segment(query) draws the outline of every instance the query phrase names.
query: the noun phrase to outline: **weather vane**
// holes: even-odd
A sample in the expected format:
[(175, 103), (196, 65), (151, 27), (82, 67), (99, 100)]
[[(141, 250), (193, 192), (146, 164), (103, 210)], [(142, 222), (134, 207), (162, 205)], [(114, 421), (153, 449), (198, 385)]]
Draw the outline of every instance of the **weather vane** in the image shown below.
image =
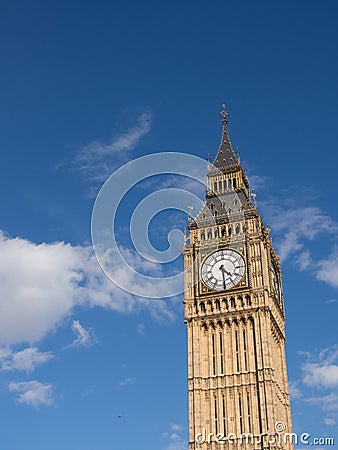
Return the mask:
[(229, 115), (229, 113), (226, 108), (226, 105), (224, 104), (222, 104), (222, 112), (221, 110), (220, 115), (222, 118), (222, 122), (225, 121), (229, 120), (227, 119)]

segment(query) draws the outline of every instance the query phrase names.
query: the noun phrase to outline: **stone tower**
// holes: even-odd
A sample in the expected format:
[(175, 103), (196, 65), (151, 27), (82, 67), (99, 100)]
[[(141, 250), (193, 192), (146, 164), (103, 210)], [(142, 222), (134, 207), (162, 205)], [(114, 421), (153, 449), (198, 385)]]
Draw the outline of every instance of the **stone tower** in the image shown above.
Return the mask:
[(287, 434), (292, 433), (285, 352), (285, 314), (281, 278), (280, 261), (273, 248), (268, 228), (264, 224), (249, 189), (248, 180), (232, 147), (227, 128), (228, 114), (223, 105), (221, 142), (213, 164), (208, 165), (206, 179), (206, 199), (203, 207), (194, 218), (189, 216), (188, 226), (189, 232), (184, 249), (185, 281), (184, 308), (188, 339), (189, 446), (189, 450), (197, 449), (206, 450), (238, 448), (259, 449), (284, 449), (289, 450), (293, 447)]

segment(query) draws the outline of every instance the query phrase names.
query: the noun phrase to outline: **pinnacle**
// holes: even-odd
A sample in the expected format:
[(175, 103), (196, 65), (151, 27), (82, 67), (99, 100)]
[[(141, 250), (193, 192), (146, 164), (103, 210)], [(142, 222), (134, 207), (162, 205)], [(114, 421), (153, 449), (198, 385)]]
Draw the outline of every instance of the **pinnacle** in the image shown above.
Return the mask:
[(232, 146), (227, 127), (228, 119), (228, 112), (223, 103), (223, 107), (221, 113), (223, 127), (222, 132), (221, 142), (213, 164), (216, 167), (223, 172), (227, 172), (228, 169), (232, 169), (239, 166), (238, 161)]

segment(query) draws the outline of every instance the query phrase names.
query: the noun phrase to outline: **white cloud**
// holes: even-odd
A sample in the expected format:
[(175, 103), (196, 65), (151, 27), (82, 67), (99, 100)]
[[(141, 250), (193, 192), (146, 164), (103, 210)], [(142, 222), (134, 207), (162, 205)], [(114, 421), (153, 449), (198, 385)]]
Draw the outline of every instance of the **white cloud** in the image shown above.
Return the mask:
[(179, 433), (180, 431), (184, 430), (184, 427), (176, 423), (172, 423), (170, 427), (170, 431), (166, 431), (161, 435), (169, 440), (169, 442), (165, 448), (165, 450), (188, 450), (188, 443), (182, 437)]
[(127, 385), (131, 385), (135, 383), (136, 381), (136, 377), (131, 377), (127, 378), (123, 380), (119, 383), (118, 388), (121, 389), (127, 386)]
[(303, 371), (302, 379), (303, 383), (309, 386), (320, 388), (333, 388), (338, 386), (338, 346), (333, 346), (333, 347), (324, 349), (317, 354), (311, 355), (312, 354), (307, 354), (308, 361), (302, 366), (302, 373)]
[(334, 411), (338, 410), (338, 395), (333, 392), (327, 395), (315, 397), (311, 397), (306, 399), (304, 399), (304, 401), (310, 404), (316, 404), (320, 405), (323, 410), (326, 411)]
[(0, 342), (6, 344), (13, 344), (25, 341), (32, 342), (41, 338), (69, 313), (74, 304), (80, 301), (76, 287), (83, 277), (79, 263), (79, 258), (82, 250), (63, 243), (47, 244), (38, 245), (20, 238), (13, 239), (7, 238), (4, 234), (0, 234), (0, 276), (2, 281), (0, 285)]
[(328, 304), (335, 303), (338, 301), (336, 299), (330, 299), (328, 300), (327, 300), (324, 302)]
[(181, 425), (177, 424), (172, 424), (171, 426), (171, 430), (175, 431), (179, 431), (183, 430), (183, 427)]
[(91, 334), (91, 330), (87, 330), (80, 324), (79, 320), (74, 320), (72, 324), (72, 330), (76, 336), (76, 337), (72, 343), (71, 346), (83, 346), (87, 347), (90, 346), (95, 343), (95, 339), (94, 338)]
[(142, 323), (141, 323), (137, 325), (136, 329), (138, 334), (142, 336), (146, 335), (145, 334), (145, 325)]
[(313, 267), (313, 263), (310, 252), (311, 251), (305, 250), (301, 252), (296, 259), (300, 271), (304, 271), (312, 267)]
[(53, 405), (54, 401), (53, 396), (53, 386), (50, 384), (40, 382), (36, 380), (24, 382), (11, 382), (8, 387), (9, 391), (17, 394), (17, 398), (19, 403), (23, 403), (34, 407), (38, 407), (42, 405), (49, 406)]
[[(136, 298), (121, 290), (106, 277), (98, 264), (91, 247), (75, 246), (62, 242), (37, 244), (21, 238), (10, 238), (0, 231), (0, 344), (7, 346), (24, 342), (32, 343), (40, 340), (62, 323), (65, 318), (71, 316), (74, 307), (79, 305), (98, 306), (125, 313), (135, 312), (148, 307), (154, 317), (160, 320), (164, 318), (172, 320), (175, 315), (171, 308), (173, 303), (160, 300), (154, 301), (151, 297), (154, 289), (150, 283), (147, 289), (149, 298)], [(126, 276), (123, 270), (118, 268), (120, 278)], [(135, 280), (129, 277), (127, 281), (132, 284)]]
[(108, 176), (122, 163), (128, 160), (130, 156), (130, 152), (137, 144), (142, 137), (149, 133), (151, 128), (152, 114), (145, 112), (138, 117), (136, 125), (117, 136), (114, 137), (111, 142), (103, 143), (98, 141), (92, 142), (87, 145), (76, 155), (75, 162), (76, 169), (85, 173), (90, 180), (95, 181), (105, 181)]
[(338, 230), (338, 224), (327, 214), (318, 207), (297, 207), (293, 208), (282, 206), (284, 205), (272, 198), (266, 202), (262, 202), (262, 209), (276, 236), (276, 246), (282, 262), (292, 257), (297, 264), (298, 269), (302, 271), (309, 270), (313, 272), (318, 280), (323, 281), (338, 289), (338, 246), (334, 248), (330, 256), (325, 259), (319, 260), (314, 257), (306, 247), (308, 242), (317, 239), (324, 234), (326, 238), (330, 236), (335, 240)]
[[(299, 352), (299, 354), (305, 358), (305, 362), (301, 366), (302, 375), (300, 380), (294, 383), (290, 383), (290, 394), (295, 399), (300, 399), (305, 403), (312, 405), (318, 405), (324, 412), (328, 412), (332, 413), (338, 410), (338, 345), (335, 345), (313, 353), (307, 352)], [(315, 395), (316, 390), (319, 394)], [(310, 388), (310, 394), (308, 388)]]
[[(333, 235), (337, 232), (338, 227), (331, 217), (330, 217), (318, 207), (309, 207), (287, 208), (284, 207), (274, 201), (269, 201), (262, 204), (264, 211), (273, 230), (279, 236), (278, 249), (281, 260), (284, 261), (293, 254), (301, 254), (304, 250), (304, 242), (307, 240), (314, 240), (321, 233), (328, 233)], [(302, 265), (303, 269), (308, 268), (310, 261), (310, 254), (306, 251), (301, 257)]]
[(319, 364), (312, 363), (314, 364), (305, 364), (303, 367), (303, 382), (310, 386), (325, 387), (329, 388), (338, 386), (338, 365), (326, 365), (322, 366)]
[(166, 448), (165, 446), (165, 450), (188, 450), (188, 445), (187, 443), (181, 436), (174, 432), (175, 433), (168, 434), (170, 433), (165, 434), (169, 437), (170, 441), (169, 445)]
[(6, 371), (14, 370), (31, 372), (39, 365), (43, 363), (47, 362), (53, 358), (52, 353), (48, 352), (40, 352), (37, 348), (33, 347), (29, 347), (17, 352), (10, 349), (2, 348), (0, 350), (0, 364), (1, 370)]
[(325, 425), (331, 426), (336, 425), (336, 420), (333, 418), (325, 418), (324, 421)]
[(318, 265), (317, 278), (329, 284), (335, 288), (338, 288), (338, 247), (335, 247), (332, 253), (328, 259), (319, 261)]
[(290, 395), (293, 399), (297, 399), (301, 398), (302, 395), (300, 390), (296, 382), (290, 382), (289, 385), (289, 391)]
[(266, 176), (253, 175), (249, 176), (250, 187), (254, 189), (256, 191), (258, 191), (265, 188), (271, 181), (271, 177), (267, 176)]

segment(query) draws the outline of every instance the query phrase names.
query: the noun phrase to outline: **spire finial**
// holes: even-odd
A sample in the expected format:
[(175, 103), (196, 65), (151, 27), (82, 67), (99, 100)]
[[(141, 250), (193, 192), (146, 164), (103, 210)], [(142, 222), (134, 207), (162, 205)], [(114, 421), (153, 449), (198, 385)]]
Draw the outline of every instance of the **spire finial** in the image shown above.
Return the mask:
[(192, 216), (192, 212), (193, 208), (192, 202), (190, 201), (188, 206), (189, 212), (188, 216), (189, 215), (190, 218)]
[(256, 209), (257, 206), (256, 201), (256, 196), (257, 196), (255, 191), (256, 190), (252, 189), (251, 195), (254, 201), (254, 208)]
[(227, 110), (226, 106), (223, 102), (222, 107), (222, 109), (220, 113), (220, 115), (222, 119), (222, 123), (224, 124), (228, 123), (228, 119), (229, 113)]

